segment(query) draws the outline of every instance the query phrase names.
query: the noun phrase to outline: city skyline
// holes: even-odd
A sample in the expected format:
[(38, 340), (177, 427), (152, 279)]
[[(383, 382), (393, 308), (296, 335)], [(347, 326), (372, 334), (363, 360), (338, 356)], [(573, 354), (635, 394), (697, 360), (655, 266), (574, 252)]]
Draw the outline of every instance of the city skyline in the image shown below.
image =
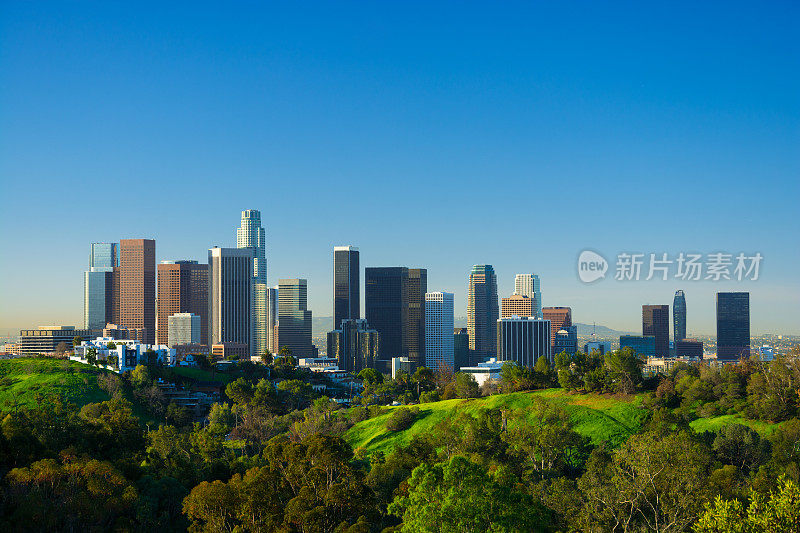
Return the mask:
[[(455, 316), (466, 316), (467, 277), (472, 264), (494, 264), (499, 297), (511, 296), (515, 274), (534, 271), (542, 278), (543, 306), (571, 306), (575, 322), (596, 323), (624, 331), (639, 331), (641, 304), (670, 302), (675, 290), (685, 290), (689, 307), (687, 335), (715, 333), (715, 292), (750, 291), (752, 333), (800, 334), (800, 251), (790, 237), (800, 233), (800, 220), (794, 214), (800, 191), (800, 100), (800, 45), (789, 22), (798, 19), (797, 4), (739, 5), (734, 9), (684, 3), (661, 6), (592, 6), (573, 12), (560, 5), (445, 8), (430, 5), (423, 20), (378, 4), (354, 8), (273, 6), (223, 14), (201, 5), (187, 18), (181, 10), (165, 9), (147, 17), (130, 17), (115, 5), (54, 4), (46, 8), (20, 3), (6, 6), (0, 14), (2, 105), (0, 109), (0, 174), (7, 203), (0, 215), (6, 253), (0, 261), (0, 328), (17, 330), (47, 323), (83, 324), (82, 296), (87, 246), (93, 242), (117, 242), (119, 236), (156, 239), (156, 260), (199, 259), (211, 245), (236, 247), (231, 231), (243, 209), (260, 209), (268, 240), (269, 286), (281, 278), (308, 278), (309, 306), (316, 316), (331, 316), (330, 249), (345, 242), (360, 247), (362, 267), (405, 264), (427, 268), (429, 286), (454, 293)], [(610, 260), (619, 252), (762, 253), (761, 277), (754, 282), (604, 281), (583, 285), (575, 274), (576, 257), (584, 249), (596, 249)], [(135, 206), (125, 217), (98, 216), (85, 201), (90, 193)], [(539, 228), (524, 238), (507, 228)], [(531, 197), (530, 209), (505, 208)], [(200, 216), (197, 206), (214, 204)]]

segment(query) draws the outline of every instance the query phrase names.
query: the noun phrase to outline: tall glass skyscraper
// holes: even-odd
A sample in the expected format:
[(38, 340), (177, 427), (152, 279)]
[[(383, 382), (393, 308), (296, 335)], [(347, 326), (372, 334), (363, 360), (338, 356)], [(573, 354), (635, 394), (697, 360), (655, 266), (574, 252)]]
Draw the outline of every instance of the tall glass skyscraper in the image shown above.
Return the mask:
[(743, 357), (746, 358), (750, 356), (750, 315), (749, 292), (719, 292), (717, 296), (717, 359), (732, 360), (737, 360)]
[(293, 356), (297, 358), (313, 357), (314, 353), (312, 342), (312, 313), (307, 307), (307, 279), (279, 279), (278, 300), (279, 316), (278, 325), (278, 338), (281, 349), (285, 346), (291, 350)]
[(360, 276), (359, 253), (358, 248), (351, 246), (335, 246), (334, 251), (334, 315), (333, 330), (339, 330), (342, 320), (351, 319), (360, 319)]
[(473, 350), (476, 358), (483, 359), (496, 356), (497, 344), (497, 321), (499, 317), (499, 311), (496, 275), (491, 265), (475, 265), (472, 269), (469, 279), (467, 316), (467, 325), (469, 336), (470, 350)]
[(247, 345), (251, 356), (255, 347), (254, 339), (253, 314), (253, 249), (223, 248), (214, 247), (208, 253), (208, 343), (209, 347), (222, 343), (234, 343)]
[(265, 251), (265, 231), (261, 224), (261, 215), (259, 210), (244, 210), (241, 214), (241, 221), (240, 226), (237, 230), (237, 248), (250, 248), (254, 249), (253, 274), (253, 313), (254, 345), (256, 354), (263, 354), (269, 347), (269, 309), (267, 279), (267, 267)]
[(535, 274), (517, 274), (515, 277), (515, 287), (514, 294), (517, 295), (525, 296), (534, 300), (534, 309), (536, 318), (542, 318), (542, 296), (539, 276)]
[(683, 290), (677, 290), (674, 296), (673, 305), (673, 317), (674, 337), (674, 341), (676, 344), (686, 338), (686, 302), (684, 292)]
[(669, 357), (669, 305), (642, 305), (642, 336), (653, 336), (655, 339), (655, 357)]
[(117, 243), (92, 243), (90, 251), (88, 269), (84, 274), (84, 328), (92, 330), (102, 329), (107, 323), (112, 321), (115, 300), (113, 296), (113, 283), (112, 279), (114, 268), (119, 266), (119, 252)]
[(430, 369), (437, 370), (442, 364), (454, 371), (454, 336), (453, 332), (454, 314), (453, 294), (446, 292), (427, 292), (425, 296), (425, 366)]

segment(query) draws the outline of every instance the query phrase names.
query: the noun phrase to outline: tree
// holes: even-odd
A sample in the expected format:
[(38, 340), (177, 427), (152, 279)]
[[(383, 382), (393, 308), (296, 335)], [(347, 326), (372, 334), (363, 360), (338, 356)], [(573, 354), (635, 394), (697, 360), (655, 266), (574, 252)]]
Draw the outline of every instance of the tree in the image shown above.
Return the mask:
[(115, 350), (117, 347), (116, 343), (115, 343), (112, 341), (107, 344), (107, 348), (110, 350)]
[(752, 471), (757, 470), (759, 466), (767, 461), (770, 455), (770, 442), (760, 437), (758, 433), (746, 426), (739, 424), (728, 424), (720, 429), (713, 443), (713, 449), (722, 462), (734, 466), (745, 475)]
[(78, 336), (75, 336), (73, 339), (73, 347), (79, 346), (83, 341), (82, 337)]
[(97, 360), (97, 351), (94, 347), (90, 348), (86, 351), (86, 359), (88, 364), (92, 366), (96, 364)]
[(433, 465), (423, 464), (415, 468), (408, 483), (408, 496), (398, 495), (387, 509), (390, 513), (402, 518), (403, 522), (402, 532), (474, 532), (495, 531), (500, 532), (533, 531), (543, 529), (546, 522), (546, 514), (528, 495), (490, 475), (483, 467), (462, 456), (455, 456), (447, 462)]
[(632, 349), (627, 347), (619, 350), (607, 352), (605, 355), (605, 365), (617, 392), (628, 394), (633, 393), (637, 385), (641, 384), (642, 378), (641, 369), (644, 363)]
[(800, 488), (793, 482), (784, 477), (779, 480), (779, 488), (766, 497), (754, 492), (750, 503), (746, 510), (739, 500), (725, 500), (718, 496), (713, 503), (706, 504), (705, 509), (692, 530), (696, 533), (751, 533), (762, 532), (785, 533), (796, 532), (800, 523)]
[(361, 370), (357, 375), (358, 378), (362, 380), (365, 388), (374, 385), (381, 384), (384, 380), (384, 376), (374, 368), (367, 367)]
[(138, 365), (131, 371), (130, 380), (134, 388), (143, 388), (150, 385), (152, 383), (152, 379), (148, 367), (142, 364)]
[(480, 389), (472, 374), (459, 372), (460, 373), (456, 373), (454, 385), (455, 391), (458, 398), (476, 398), (480, 397)]
[(390, 431), (395, 432), (407, 429), (413, 424), (419, 411), (417, 408), (410, 409), (401, 407), (394, 410), (387, 419), (386, 424), (386, 428)]
[(68, 345), (67, 343), (62, 341), (58, 343), (55, 349), (55, 353), (58, 354), (63, 354), (69, 351)]
[(268, 365), (272, 364), (273, 360), (273, 356), (270, 350), (266, 349), (261, 355), (261, 361), (264, 365)]

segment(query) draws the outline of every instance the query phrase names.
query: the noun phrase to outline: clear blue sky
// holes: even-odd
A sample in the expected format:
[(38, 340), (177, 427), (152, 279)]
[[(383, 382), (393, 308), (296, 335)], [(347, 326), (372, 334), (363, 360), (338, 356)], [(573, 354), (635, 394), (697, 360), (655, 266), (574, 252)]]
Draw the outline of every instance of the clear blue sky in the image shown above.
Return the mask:
[[(572, 305), (575, 321), (639, 330), (641, 303), (671, 303), (675, 288), (686, 290), (690, 333), (714, 332), (714, 293), (719, 290), (750, 290), (753, 332), (800, 333), (800, 46), (797, 2), (540, 3), (330, 3), (153, 4), (6, 2), (0, 8), (0, 179), (1, 183), (0, 328), (54, 323), (81, 324), (83, 276), (90, 242), (132, 237), (156, 238), (158, 259), (205, 258), (210, 245), (233, 246), (241, 209), (261, 209), (266, 224), (269, 283), (281, 277), (308, 277), (311, 307), (316, 315), (331, 315), (331, 249), (336, 243), (360, 246), (362, 266), (408, 265), (429, 268), (429, 289), (456, 292), (456, 315), (465, 315), (467, 276), (473, 263), (491, 263), (497, 269), (501, 296), (512, 292), (515, 272), (539, 272), (546, 305)], [(611, 258), (618, 252), (762, 252), (761, 280), (747, 283), (659, 282), (580, 284), (574, 271), (577, 254), (588, 247)]]

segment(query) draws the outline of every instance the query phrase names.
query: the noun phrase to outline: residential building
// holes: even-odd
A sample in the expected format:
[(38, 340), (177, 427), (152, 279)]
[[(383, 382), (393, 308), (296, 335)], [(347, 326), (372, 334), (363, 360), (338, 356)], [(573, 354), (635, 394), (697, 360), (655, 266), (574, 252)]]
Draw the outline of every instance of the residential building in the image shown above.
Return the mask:
[(214, 248), (209, 249), (208, 260), (209, 307), (208, 316), (208, 339), (207, 344), (211, 346), (224, 343), (232, 343), (243, 344), (249, 347), (248, 357), (255, 352), (253, 313), (253, 270), (254, 248)]
[(683, 290), (677, 290), (675, 293), (673, 303), (673, 327), (674, 335), (673, 339), (676, 344), (686, 338), (686, 304), (685, 295)]
[(563, 329), (567, 329), (572, 326), (572, 322), (571, 307), (544, 307), (542, 310), (543, 319), (550, 321), (551, 325), (551, 348), (555, 350), (555, 339), (558, 332)]
[(551, 358), (551, 324), (549, 320), (539, 319), (532, 317), (509, 317), (496, 320), (497, 360), (501, 362), (513, 362), (521, 366), (532, 368), (540, 357), (546, 357), (549, 362)]
[(342, 319), (339, 328), (328, 333), (327, 342), (328, 358), (335, 358), (338, 362), (338, 367), (355, 375), (365, 368), (375, 368), (376, 362), (379, 356), (380, 336), (376, 330), (370, 328), (365, 319)]
[(169, 316), (180, 313), (191, 313), (198, 317), (201, 329), (199, 342), (206, 343), (208, 338), (208, 325), (207, 316), (209, 307), (208, 302), (209, 289), (208, 284), (208, 264), (200, 264), (196, 261), (187, 260), (163, 261), (157, 265), (157, 318), (156, 322), (157, 334), (157, 343), (172, 346), (179, 343), (174, 342), (169, 336)]
[(470, 356), (469, 343), (469, 337), (467, 328), (454, 328), (453, 332), (454, 342), (454, 366), (456, 371), (459, 371), (463, 367), (473, 366), (473, 362)]
[(316, 355), (311, 340), (312, 312), (307, 307), (307, 279), (280, 279), (278, 295), (279, 307), (279, 317), (278, 324), (280, 348), (287, 347), (295, 358), (310, 357)]
[(119, 266), (118, 243), (92, 243), (89, 258), (89, 268), (84, 274), (84, 328), (98, 330), (111, 320), (114, 314), (114, 306), (119, 304), (115, 301), (113, 287), (113, 276), (114, 268)]
[(342, 320), (349, 319), (360, 319), (360, 278), (359, 249), (353, 246), (335, 246), (333, 254), (334, 266), (333, 270), (334, 276), (333, 314), (334, 320), (333, 325), (334, 329), (339, 329)]
[(214, 344), (211, 347), (211, 355), (214, 359), (229, 360), (239, 359), (246, 360), (251, 357), (251, 349), (249, 344), (233, 342), (224, 342), (220, 343)]
[(469, 337), (470, 347), (476, 357), (482, 360), (495, 357), (497, 348), (497, 340), (496, 325), (499, 318), (499, 312), (496, 275), (491, 265), (474, 265), (469, 278), (467, 317), (467, 325)]
[(502, 298), (501, 303), (501, 318), (508, 318), (513, 316), (526, 317), (532, 317), (537, 318), (536, 312), (537, 314), (535, 299), (528, 296), (515, 294), (506, 298)]
[(514, 294), (529, 297), (534, 301), (534, 313), (528, 316), (534, 316), (537, 318), (542, 318), (542, 296), (539, 276), (535, 274), (517, 274), (515, 277), (515, 287)]
[(425, 366), (436, 371), (443, 365), (454, 371), (455, 366), (454, 355), (454, 343), (453, 326), (454, 320), (453, 293), (439, 291), (425, 293)]
[(424, 364), (425, 322), (424, 296), (427, 291), (427, 271), (423, 269), (410, 269), (406, 267), (367, 267), (365, 271), (365, 306), (367, 323), (380, 334), (380, 358), (387, 366), (392, 357), (408, 356), (416, 366)]
[(154, 363), (173, 367), (177, 362), (174, 350), (164, 345), (152, 345), (129, 339), (116, 339), (109, 337), (97, 337), (91, 340), (84, 340), (81, 344), (74, 347), (73, 354), (70, 359), (83, 362), (88, 362), (88, 356), (91, 349), (97, 361), (115, 372), (125, 372), (134, 369), (137, 365)]
[(750, 297), (749, 292), (719, 292), (717, 296), (716, 304), (717, 330), (717, 360), (736, 360), (750, 357)]
[(252, 322), (253, 338), (252, 342), (254, 355), (259, 355), (268, 349), (269, 339), (269, 320), (266, 253), (265, 248), (265, 231), (261, 224), (261, 213), (257, 210), (243, 210), (241, 214), (240, 226), (237, 230), (237, 248), (243, 249), (250, 248), (253, 252), (252, 274), (253, 278), (252, 295)]
[(119, 320), (114, 323), (124, 327), (144, 329), (145, 344), (154, 344), (156, 335), (156, 279), (155, 240), (149, 239), (121, 239), (120, 244), (120, 262), (118, 270), (119, 294)]
[(655, 357), (669, 357), (669, 305), (642, 305), (642, 336), (653, 336), (655, 340)]
[(631, 348), (636, 353), (643, 357), (655, 357), (656, 344), (655, 343), (655, 337), (653, 336), (622, 335), (620, 338), (620, 349)]
[(172, 348), (178, 345), (199, 344), (202, 342), (201, 331), (201, 317), (192, 313), (176, 313), (168, 317), (168, 338), (170, 342), (168, 346)]
[(578, 350), (577, 327), (573, 325), (567, 328), (562, 329), (557, 332), (555, 341), (553, 344), (553, 350), (552, 352), (553, 356), (560, 353), (565, 352), (569, 354), (575, 354)]
[(39, 354), (47, 354), (52, 353), (66, 349), (71, 350), (73, 346), (73, 341), (76, 336), (83, 340), (87, 340), (97, 335), (99, 330), (77, 329), (73, 326), (56, 325), (52, 326), (40, 326), (36, 329), (21, 330), (19, 336), (17, 343), (18, 356), (31, 356)]

